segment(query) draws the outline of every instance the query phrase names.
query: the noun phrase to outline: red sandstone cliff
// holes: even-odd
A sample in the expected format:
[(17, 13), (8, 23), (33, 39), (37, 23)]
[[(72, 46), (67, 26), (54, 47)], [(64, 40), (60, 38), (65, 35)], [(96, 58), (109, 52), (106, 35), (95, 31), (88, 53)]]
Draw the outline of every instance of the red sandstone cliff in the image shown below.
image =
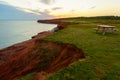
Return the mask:
[[(60, 70), (61, 69), (68, 66), (71, 63), (85, 57), (83, 52), (82, 50), (78, 48), (73, 45), (69, 44), (65, 44), (56, 42), (51, 42), (40, 40), (43, 38), (50, 35), (55, 34), (52, 32), (42, 32), (35, 36), (31, 39), (27, 41), (13, 45), (9, 47), (2, 50), (0, 50), (0, 80), (11, 80), (15, 79), (15, 78), (26, 74), (34, 71), (35, 72), (37, 73), (34, 79), (37, 80), (42, 77), (43, 77), (44, 80), (48, 72), (49, 73)], [(69, 23), (65, 23), (58, 20), (49, 20), (51, 21), (45, 20), (47, 21), (42, 21), (43, 22), (57, 23), (59, 28), (60, 29), (61, 29), (65, 28), (68, 24)], [(40, 21), (38, 21), (38, 22), (42, 22)]]

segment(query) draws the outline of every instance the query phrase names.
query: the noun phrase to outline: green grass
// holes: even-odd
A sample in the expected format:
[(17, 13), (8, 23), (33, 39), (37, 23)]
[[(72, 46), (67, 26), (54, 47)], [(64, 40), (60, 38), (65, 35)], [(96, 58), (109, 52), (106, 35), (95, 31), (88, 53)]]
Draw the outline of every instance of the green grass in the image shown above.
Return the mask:
[[(56, 32), (54, 35), (44, 38), (44, 40), (56, 42), (67, 43), (73, 44), (77, 46), (79, 48), (83, 49), (83, 52), (84, 50), (86, 56), (85, 60), (76, 62), (72, 64), (68, 67), (64, 69), (49, 76), (47, 80), (120, 80), (120, 24), (119, 25), (120, 20), (100, 20), (94, 19), (96, 20), (91, 19), (87, 20), (86, 24), (84, 19), (83, 21), (82, 21), (78, 19), (74, 20), (65, 20), (63, 21), (74, 22), (79, 22), (79, 24), (69, 26), (69, 27), (63, 30)], [(97, 33), (92, 29), (95, 27), (99, 24), (103, 24), (101, 23), (105, 23), (107, 24), (116, 26), (116, 27), (119, 31), (116, 31), (118, 32), (112, 34), (110, 33), (103, 35), (101, 33)]]
[(23, 76), (20, 78), (14, 79), (17, 80), (33, 80), (33, 79), (35, 75), (35, 73), (31, 73), (29, 74), (28, 74), (24, 76)]

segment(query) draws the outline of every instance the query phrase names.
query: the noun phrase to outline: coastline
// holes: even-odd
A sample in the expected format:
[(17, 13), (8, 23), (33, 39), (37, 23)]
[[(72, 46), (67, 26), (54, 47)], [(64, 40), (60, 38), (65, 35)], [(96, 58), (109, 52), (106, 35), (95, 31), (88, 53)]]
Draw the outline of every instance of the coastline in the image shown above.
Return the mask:
[[(4, 63), (3, 62), (8, 60), (12, 55), (21, 53), (22, 51), (22, 53), (27, 51), (28, 53), (29, 49), (31, 49), (35, 47), (35, 44), (37, 39), (41, 39), (49, 35), (52, 35), (54, 33), (49, 31), (43, 31), (45, 32), (41, 32), (36, 35), (31, 37), (31, 39), (18, 43), (2, 49), (0, 51), (0, 64)], [(20, 52), (19, 53), (19, 51), (20, 51)]]
[[(80, 49), (75, 46), (70, 44), (66, 44), (55, 42), (43, 41), (42, 38), (44, 38), (50, 35), (53, 35), (54, 33), (55, 32), (46, 31), (45, 32), (37, 33), (39, 34), (34, 36), (29, 40), (25, 41), (0, 50), (0, 79), (3, 80), (12, 80), (16, 78), (32, 72), (35, 71), (36, 73), (34, 80), (37, 80), (41, 78), (41, 80), (45, 80), (45, 79), (49, 74), (57, 71), (68, 66), (70, 64), (81, 59), (85, 58), (84, 52)], [(61, 20), (57, 20), (55, 19), (53, 20), (40, 20), (37, 22), (47, 23), (51, 23), (58, 24), (58, 29), (56, 31), (63, 29), (67, 27), (67, 25), (75, 24), (77, 23), (73, 23), (63, 22)], [(45, 54), (49, 56), (45, 57), (45, 59), (41, 56), (42, 54), (41, 50), (42, 51), (44, 52), (44, 50), (48, 52), (45, 53), (51, 52), (49, 53), (58, 53), (56, 54), (51, 56), (47, 54)], [(47, 58), (49, 60), (46, 62)], [(47, 65), (44, 65), (42, 64), (46, 64)]]
[(0, 40), (1, 38), (0, 43), (0, 50), (15, 44), (31, 39), (31, 37), (36, 35), (41, 32), (47, 31), (51, 31), (53, 28), (57, 27), (57, 24), (49, 24), (41, 23), (39, 24), (36, 20), (28, 21), (30, 20), (24, 21), (21, 20), (17, 21), (12, 20), (10, 21), (1, 21), (0, 24), (1, 25), (0, 28), (1, 31), (0, 32), (1, 36), (0, 34)]
[(24, 50), (24, 47), (27, 47), (25, 46), (29, 47), (27, 46), (29, 43), (33, 43), (34, 44), (37, 39), (41, 39), (48, 36), (53, 34), (53, 33), (66, 27), (68, 23), (64, 23), (60, 21), (62, 20), (56, 19), (58, 20), (54, 19), (52, 20), (39, 20), (36, 22), (41, 23), (54, 24), (58, 24), (56, 25), (58, 26), (53, 29), (49, 31), (44, 31), (37, 34), (38, 35), (31, 36), (31, 39), (18, 43), (12, 45), (4, 48), (0, 49), (0, 64), (7, 60), (8, 59), (13, 55), (15, 54), (19, 54), (19, 52), (15, 52), (19, 50)]

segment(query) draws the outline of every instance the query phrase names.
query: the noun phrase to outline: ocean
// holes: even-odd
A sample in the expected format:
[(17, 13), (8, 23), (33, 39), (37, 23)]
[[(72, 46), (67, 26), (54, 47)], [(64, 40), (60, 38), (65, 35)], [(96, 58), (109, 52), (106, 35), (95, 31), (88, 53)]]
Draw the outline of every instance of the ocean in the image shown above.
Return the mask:
[(36, 21), (19, 21), (21, 20), (13, 21), (8, 21), (4, 20), (2, 21), (1, 19), (0, 24), (0, 49), (4, 48), (17, 43), (25, 41), (31, 39), (32, 36), (36, 35), (41, 32), (46, 31), (48, 31), (53, 29), (58, 26), (55, 24), (45, 24), (39, 23)]

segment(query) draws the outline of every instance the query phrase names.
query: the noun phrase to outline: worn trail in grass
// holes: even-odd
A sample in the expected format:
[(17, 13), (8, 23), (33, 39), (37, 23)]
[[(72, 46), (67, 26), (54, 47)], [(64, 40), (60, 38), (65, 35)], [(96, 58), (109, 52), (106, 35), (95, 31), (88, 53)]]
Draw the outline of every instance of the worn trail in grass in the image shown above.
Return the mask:
[[(104, 21), (98, 20), (87, 20), (87, 22), (83, 20), (83, 21), (78, 20), (80, 19), (78, 19), (72, 20), (66, 20), (64, 21), (75, 22), (79, 22), (79, 24), (69, 26), (69, 27), (63, 30), (61, 30), (57, 32), (53, 35), (45, 38), (44, 40), (56, 42), (68, 43), (76, 45), (79, 48), (83, 49), (83, 52), (84, 50), (86, 56), (85, 60), (76, 62), (72, 64), (68, 67), (60, 71), (53, 74), (49, 77), (48, 76), (48, 80), (118, 80), (120, 79), (120, 27), (119, 23), (120, 24), (118, 20), (116, 22), (113, 20), (114, 21), (110, 21), (114, 23), (109, 23), (110, 20), (102, 20)], [(107, 24), (116, 26), (116, 27), (119, 31), (117, 31), (116, 33), (110, 34), (112, 33), (106, 33), (108, 34), (102, 35), (101, 33), (97, 33), (92, 29), (95, 27), (99, 24), (101, 24), (101, 22), (103, 22)]]

